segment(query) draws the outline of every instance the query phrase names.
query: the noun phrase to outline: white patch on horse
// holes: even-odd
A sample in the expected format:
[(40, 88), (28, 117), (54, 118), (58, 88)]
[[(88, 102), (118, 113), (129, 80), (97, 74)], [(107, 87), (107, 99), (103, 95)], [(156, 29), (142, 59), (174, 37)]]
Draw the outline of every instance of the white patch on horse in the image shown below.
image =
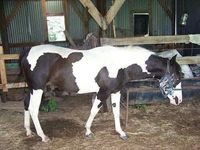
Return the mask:
[[(170, 100), (170, 103), (174, 105), (179, 105), (182, 101), (182, 90), (181, 81), (174, 89), (173, 93), (171, 95), (167, 95), (167, 96)], [(176, 103), (175, 97), (177, 97), (177, 101)]]
[[(99, 47), (92, 49), (89, 51), (83, 51), (83, 57), (80, 61), (73, 63), (73, 73), (76, 78), (76, 82), (79, 88), (80, 89), (78, 93), (96, 92), (99, 88), (96, 82), (95, 83), (95, 78), (100, 70), (104, 67), (106, 67), (107, 68), (109, 73), (109, 77), (116, 78), (117, 76), (118, 70), (122, 68), (125, 68), (133, 64), (137, 64), (141, 67), (143, 72), (149, 73), (146, 68), (146, 66), (145, 61), (154, 53), (140, 47), (127, 47), (121, 48), (123, 47), (102, 46), (104, 47)], [(119, 60), (123, 60), (120, 58), (127, 58), (122, 61)]]
[(52, 45), (48, 45), (48, 44), (46, 45), (40, 45), (32, 47), (27, 57), (27, 59), (30, 65), (31, 65), (30, 70), (32, 70), (33, 71), (37, 63), (37, 59), (38, 60), (40, 56), (44, 55), (46, 53), (54, 53), (58, 54), (63, 58), (67, 58), (70, 53), (75, 52), (82, 52), (78, 50), (74, 50), (70, 49), (57, 46)]

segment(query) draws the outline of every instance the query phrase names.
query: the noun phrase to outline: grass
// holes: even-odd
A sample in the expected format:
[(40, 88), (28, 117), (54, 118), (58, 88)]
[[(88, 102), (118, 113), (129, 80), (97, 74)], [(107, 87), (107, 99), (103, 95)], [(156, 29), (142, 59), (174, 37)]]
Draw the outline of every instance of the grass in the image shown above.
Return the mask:
[(143, 110), (145, 113), (147, 108), (146, 104), (136, 104), (135, 103), (134, 108), (141, 110)]
[(42, 106), (41, 110), (45, 112), (47, 112), (56, 111), (57, 109), (57, 104), (55, 99), (54, 98), (50, 98), (52, 99), (49, 99), (47, 104)]

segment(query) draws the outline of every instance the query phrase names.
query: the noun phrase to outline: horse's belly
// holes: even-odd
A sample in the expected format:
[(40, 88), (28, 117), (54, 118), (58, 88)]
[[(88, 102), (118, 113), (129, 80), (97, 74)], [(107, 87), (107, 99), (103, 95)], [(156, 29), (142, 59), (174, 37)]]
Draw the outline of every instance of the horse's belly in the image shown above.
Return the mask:
[(79, 89), (78, 94), (90, 93), (97, 92), (98, 92), (99, 88), (99, 86), (95, 83), (97, 82), (93, 82), (89, 81), (90, 82), (79, 82), (78, 85)]
[(85, 93), (98, 92), (99, 88), (99, 87), (96, 82), (95, 79), (95, 78), (97, 75), (98, 71), (95, 69), (89, 68), (91, 69), (87, 69), (87, 67), (81, 66), (83, 67), (73, 66), (73, 74), (75, 78), (75, 81), (79, 89), (78, 93), (80, 94)]
[(80, 72), (77, 76), (77, 74), (75, 75), (76, 81), (76, 83), (79, 89), (78, 93), (80, 94), (85, 93), (98, 92), (99, 87), (96, 82), (95, 80), (95, 76), (90, 74), (91, 73)]

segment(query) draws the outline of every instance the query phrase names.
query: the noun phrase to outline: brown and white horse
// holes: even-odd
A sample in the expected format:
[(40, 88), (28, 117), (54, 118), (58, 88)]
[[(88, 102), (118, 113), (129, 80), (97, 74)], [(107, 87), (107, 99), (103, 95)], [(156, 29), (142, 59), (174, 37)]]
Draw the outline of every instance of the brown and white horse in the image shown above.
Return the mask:
[(120, 47), (104, 46), (82, 51), (50, 45), (40, 45), (32, 47), (29, 51), (23, 51), (20, 56), (21, 67), (26, 78), (29, 89), (29, 93), (24, 101), (25, 111), (24, 120), (24, 124), (27, 136), (32, 136), (32, 132), (30, 129), (30, 118), (32, 118), (34, 124), (38, 135), (42, 138), (42, 141), (47, 142), (49, 139), (44, 133), (41, 127), (38, 117), (40, 103), (46, 85), (53, 85), (58, 88), (69, 93), (76, 93), (78, 94), (83, 93), (96, 92), (96, 94), (89, 118), (86, 123), (86, 136), (91, 138), (93, 134), (90, 129), (94, 118), (102, 106), (105, 100), (111, 95), (111, 98), (116, 130), (122, 139), (127, 139), (127, 134), (122, 129), (120, 123), (120, 91), (126, 83), (132, 80), (150, 78), (154, 78), (159, 79), (162, 92), (170, 99), (170, 103), (177, 105), (182, 102), (181, 77), (181, 70), (176, 61), (176, 55), (171, 60), (157, 56), (155, 53), (140, 47)]

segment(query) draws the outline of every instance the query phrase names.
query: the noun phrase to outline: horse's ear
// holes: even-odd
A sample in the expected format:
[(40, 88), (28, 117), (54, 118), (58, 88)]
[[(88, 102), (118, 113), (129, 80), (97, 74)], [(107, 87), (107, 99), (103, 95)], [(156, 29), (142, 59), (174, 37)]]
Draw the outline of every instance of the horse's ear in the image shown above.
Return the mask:
[(173, 56), (170, 60), (170, 64), (174, 64), (176, 61), (177, 54)]

